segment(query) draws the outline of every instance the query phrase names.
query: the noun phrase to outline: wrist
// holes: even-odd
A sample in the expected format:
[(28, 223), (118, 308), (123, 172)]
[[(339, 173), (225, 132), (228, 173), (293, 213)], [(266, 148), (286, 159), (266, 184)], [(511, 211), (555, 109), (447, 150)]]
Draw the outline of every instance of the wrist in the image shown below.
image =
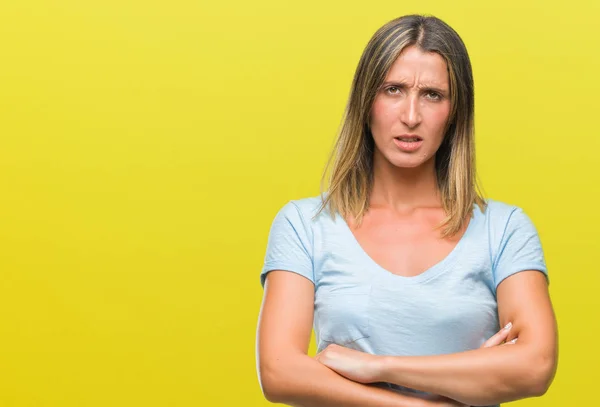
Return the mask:
[(374, 361), (375, 373), (375, 378), (377, 382), (389, 382), (389, 367), (391, 363), (391, 356), (376, 356)]

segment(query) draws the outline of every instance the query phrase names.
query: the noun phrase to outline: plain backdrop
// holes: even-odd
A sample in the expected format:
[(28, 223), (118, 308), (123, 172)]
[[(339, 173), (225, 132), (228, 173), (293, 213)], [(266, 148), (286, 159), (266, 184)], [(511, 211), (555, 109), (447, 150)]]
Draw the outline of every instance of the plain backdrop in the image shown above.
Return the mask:
[(360, 54), (372, 34), (387, 21), (408, 13), (435, 14), (456, 29), (466, 43), (473, 63), (476, 90), (476, 135), (478, 170), (487, 197), (523, 207), (539, 229), (549, 268), (551, 293), (560, 327), (560, 360), (557, 378), (546, 397), (513, 403), (521, 407), (596, 405), (600, 355), (597, 343), (600, 316), (599, 229), (599, 192), (600, 2), (508, 0), (502, 2), (448, 1), (261, 1), (4, 0), (0, 10), (0, 407), (266, 406), (258, 386), (254, 351), (256, 326), (262, 291), (259, 281), (269, 228), (276, 213), (288, 200), (318, 195), (321, 175), (337, 131)]

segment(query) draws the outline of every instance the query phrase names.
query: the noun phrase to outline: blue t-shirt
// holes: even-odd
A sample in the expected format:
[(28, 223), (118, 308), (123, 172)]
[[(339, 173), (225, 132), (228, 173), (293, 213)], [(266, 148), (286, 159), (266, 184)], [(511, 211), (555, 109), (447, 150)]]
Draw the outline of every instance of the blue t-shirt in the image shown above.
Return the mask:
[[(321, 196), (289, 201), (279, 210), (271, 226), (263, 269), (260, 277), (263, 287), (267, 272), (274, 270), (285, 270), (296, 273), (310, 280), (315, 285), (314, 323), (318, 352), (332, 343), (378, 355), (415, 356), (454, 353), (478, 348), (500, 329), (497, 310), (496, 289), (499, 283), (511, 275), (526, 270), (537, 270), (548, 276), (538, 232), (527, 215), (518, 207), (488, 199), (485, 213), (475, 204), (472, 218), (463, 236), (448, 256), (419, 275), (408, 277), (396, 275), (379, 266), (361, 247), (343, 217), (338, 214), (334, 220), (325, 209), (316, 219), (312, 219), (321, 204)], [(390, 388), (410, 390), (389, 384)]]

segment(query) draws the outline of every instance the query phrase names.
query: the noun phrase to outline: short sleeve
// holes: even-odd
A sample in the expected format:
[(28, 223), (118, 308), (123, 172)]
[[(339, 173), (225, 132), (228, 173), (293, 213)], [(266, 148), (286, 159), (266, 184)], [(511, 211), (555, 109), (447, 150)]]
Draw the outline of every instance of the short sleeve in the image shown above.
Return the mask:
[(290, 201), (279, 210), (272, 223), (269, 234), (263, 268), (260, 277), (261, 284), (264, 288), (267, 272), (274, 270), (283, 270), (296, 273), (310, 280), (314, 284), (314, 278), (312, 254), (312, 230), (301, 213), (299, 208), (294, 202)]
[(510, 214), (507, 221), (494, 264), (494, 279), (496, 288), (505, 279), (513, 274), (527, 270), (536, 270), (543, 273), (548, 281), (548, 274), (543, 251), (538, 233), (530, 218), (524, 213), (522, 209), (517, 207)]

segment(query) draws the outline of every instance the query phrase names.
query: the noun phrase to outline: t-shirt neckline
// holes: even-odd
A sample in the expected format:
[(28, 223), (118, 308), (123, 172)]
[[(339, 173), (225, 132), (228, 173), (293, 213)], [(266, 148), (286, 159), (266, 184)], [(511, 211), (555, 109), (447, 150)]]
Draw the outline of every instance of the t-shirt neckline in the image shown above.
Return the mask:
[(462, 236), (452, 250), (442, 259), (438, 262), (422, 272), (414, 276), (404, 276), (393, 273), (380, 265), (365, 251), (356, 238), (346, 221), (341, 214), (336, 213), (336, 216), (340, 217), (343, 231), (353, 248), (352, 252), (356, 253), (375, 270), (376, 274), (388, 280), (396, 281), (405, 284), (416, 284), (424, 282), (433, 278), (448, 269), (453, 265), (466, 243), (470, 235), (477, 217), (477, 210), (474, 209), (466, 229)]

